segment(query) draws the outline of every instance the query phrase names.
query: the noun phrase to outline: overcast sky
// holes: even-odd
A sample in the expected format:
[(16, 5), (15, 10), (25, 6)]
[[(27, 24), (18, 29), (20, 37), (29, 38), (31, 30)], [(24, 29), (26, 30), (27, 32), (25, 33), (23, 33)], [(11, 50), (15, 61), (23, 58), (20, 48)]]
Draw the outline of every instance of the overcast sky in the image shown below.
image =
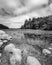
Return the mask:
[(0, 24), (2, 24), (6, 25), (11, 28), (18, 28), (22, 25), (24, 24), (25, 19), (26, 19), (34, 17), (42, 17), (50, 15), (52, 15), (52, 0), (0, 0)]

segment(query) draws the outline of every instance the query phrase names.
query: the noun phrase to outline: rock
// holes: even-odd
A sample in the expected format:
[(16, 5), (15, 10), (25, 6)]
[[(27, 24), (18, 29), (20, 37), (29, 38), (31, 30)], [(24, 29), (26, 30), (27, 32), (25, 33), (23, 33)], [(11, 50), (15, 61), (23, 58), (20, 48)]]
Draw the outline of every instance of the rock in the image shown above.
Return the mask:
[(12, 40), (12, 36), (8, 35), (7, 40)]
[(18, 55), (13, 55), (10, 57), (10, 61), (11, 65), (15, 65), (19, 63), (20, 65), (21, 63), (21, 59), (22, 59), (20, 55), (16, 54)]
[(16, 60), (14, 56), (13, 56), (11, 57), (10, 58), (10, 64), (12, 65), (16, 65)]
[(2, 30), (0, 30), (0, 35), (4, 34), (6, 33)]
[(21, 62), (22, 57), (21, 56), (21, 50), (17, 48), (13, 48), (13, 52), (12, 50), (13, 54), (14, 57), (15, 55), (16, 60), (20, 62)]
[(9, 52), (13, 51), (13, 48), (15, 48), (15, 45), (12, 43), (11, 43), (5, 47), (4, 50)]
[[(8, 52), (9, 52), (10, 56), (10, 61), (11, 65), (15, 65), (16, 62), (20, 62), (21, 64), (21, 58), (22, 60), (21, 54), (21, 50), (17, 48), (15, 48), (15, 45), (11, 43), (12, 44), (7, 45), (4, 50)], [(11, 53), (12, 51), (12, 55)]]
[(4, 33), (6, 34), (3, 34), (1, 38), (3, 39), (7, 39), (8, 38), (8, 34)]
[(51, 51), (47, 49), (43, 49), (42, 53), (43, 51), (43, 54), (48, 55), (46, 54), (51, 54)]
[(3, 43), (5, 43), (9, 40), (3, 40)]
[(52, 47), (49, 47), (49, 50), (52, 50)]
[(21, 50), (17, 48), (13, 48), (13, 52), (16, 54), (22, 55), (21, 54)]
[(9, 35), (5, 33), (5, 34), (0, 35), (0, 39), (5, 39), (10, 40), (12, 37)]
[(4, 39), (11, 40), (12, 38), (13, 37), (9, 35), (4, 32), (5, 31), (0, 30), (0, 39)]
[(39, 62), (37, 58), (30, 56), (28, 56), (27, 59), (27, 64), (32, 65), (41, 65), (41, 63)]
[(0, 40), (5, 33), (3, 30), (0, 30)]
[(10, 54), (10, 61), (11, 65), (15, 65), (16, 63), (20, 63), (21, 65), (21, 58), (22, 60), (21, 54), (21, 50), (16, 48), (11, 44), (9, 45), (5, 48), (7, 50), (8, 47), (10, 50), (8, 50), (9, 53), (12, 52), (12, 54)]
[(0, 48), (3, 43), (0, 39)]
[(51, 50), (52, 50), (52, 42), (48, 48)]

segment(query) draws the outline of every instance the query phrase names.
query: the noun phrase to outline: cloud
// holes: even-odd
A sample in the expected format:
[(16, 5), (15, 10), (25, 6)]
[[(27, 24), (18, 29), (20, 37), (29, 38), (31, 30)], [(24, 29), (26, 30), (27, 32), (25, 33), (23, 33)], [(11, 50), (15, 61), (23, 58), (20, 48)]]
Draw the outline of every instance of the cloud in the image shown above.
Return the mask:
[[(32, 18), (32, 17), (43, 17), (44, 16), (52, 15), (52, 3), (51, 3), (52, 1), (51, 0), (0, 0), (0, 23), (4, 24), (4, 25), (7, 25), (8, 27), (10, 27), (10, 28), (19, 28), (22, 25), (24, 24), (25, 19)], [(3, 10), (1, 10), (1, 8), (4, 8), (5, 11), (5, 13), (4, 12)], [(8, 14), (5, 15), (6, 11)], [(51, 1), (51, 2), (48, 1)], [(4, 15), (4, 16), (3, 16)], [(16, 16), (15, 16), (16, 15)]]
[[(43, 6), (45, 6), (48, 5), (48, 0), (22, 0), (22, 2), (21, 2), (22, 5), (22, 2), (24, 3), (24, 6), (20, 8), (15, 9), (14, 13), (15, 15), (19, 16), (19, 15), (26, 14), (26, 13), (32, 12), (33, 10), (36, 10), (44, 7)], [(23, 2), (24, 1), (24, 2)]]
[[(16, 15), (14, 14), (18, 15), (24, 13), (29, 12), (34, 9), (37, 9), (43, 6), (43, 5), (47, 5), (48, 4), (48, 0), (0, 0), (0, 8), (4, 8), (5, 10), (6, 11), (10, 13), (14, 13), (12, 14)], [(24, 2), (24, 6), (23, 4)]]

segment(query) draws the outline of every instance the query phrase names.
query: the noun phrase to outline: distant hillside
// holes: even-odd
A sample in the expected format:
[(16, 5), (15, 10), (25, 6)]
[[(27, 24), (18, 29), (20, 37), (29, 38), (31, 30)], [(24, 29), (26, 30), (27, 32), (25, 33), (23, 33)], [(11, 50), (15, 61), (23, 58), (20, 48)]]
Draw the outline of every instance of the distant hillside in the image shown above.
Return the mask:
[(25, 20), (24, 26), (23, 24), (21, 27), (21, 29), (34, 29), (38, 30), (36, 29), (45, 30), (52, 30), (52, 16), (48, 16), (46, 17), (34, 18), (31, 19), (31, 17), (29, 20)]
[(2, 24), (0, 24), (0, 29), (10, 29), (8, 27)]

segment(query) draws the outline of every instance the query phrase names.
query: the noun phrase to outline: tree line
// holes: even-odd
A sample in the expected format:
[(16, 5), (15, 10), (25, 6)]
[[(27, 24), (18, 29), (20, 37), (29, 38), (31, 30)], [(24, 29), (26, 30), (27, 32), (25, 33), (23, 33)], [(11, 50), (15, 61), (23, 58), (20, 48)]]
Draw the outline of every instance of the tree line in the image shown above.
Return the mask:
[(21, 26), (21, 29), (33, 29), (38, 30), (36, 29), (45, 30), (52, 30), (52, 16), (49, 16), (45, 17), (41, 17), (37, 18), (33, 17), (32, 20), (30, 17), (28, 21), (26, 18), (24, 25)]

